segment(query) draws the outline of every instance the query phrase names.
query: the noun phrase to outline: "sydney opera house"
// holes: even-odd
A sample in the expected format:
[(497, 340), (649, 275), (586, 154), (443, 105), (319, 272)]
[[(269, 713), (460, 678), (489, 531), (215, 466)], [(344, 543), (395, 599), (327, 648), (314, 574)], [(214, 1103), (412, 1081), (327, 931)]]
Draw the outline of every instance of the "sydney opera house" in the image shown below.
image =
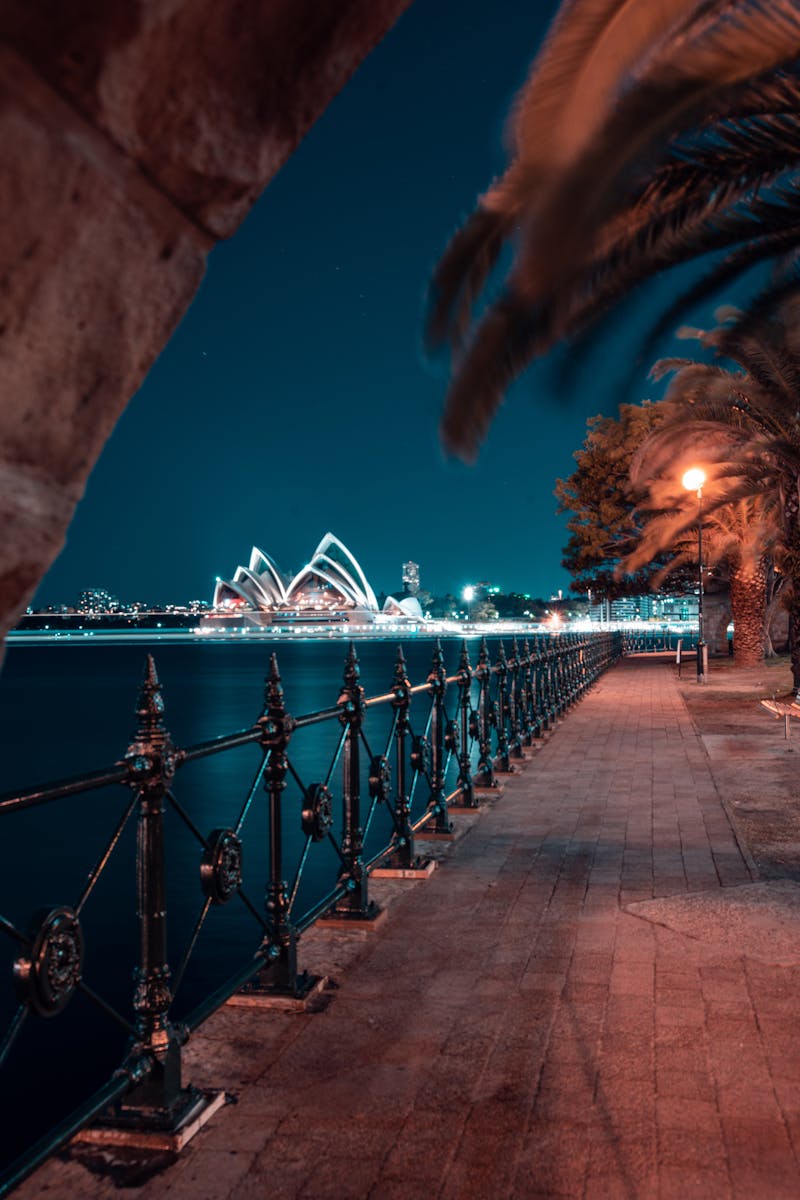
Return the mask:
[(401, 621), (421, 621), (423, 617), (416, 597), (387, 598), (381, 610), (375, 594), (358, 562), (344, 544), (331, 533), (327, 533), (306, 565), (291, 580), (285, 577), (271, 557), (256, 547), (252, 549), (248, 567), (238, 566), (230, 580), (217, 579), (213, 598), (214, 618), (241, 618), (243, 623), (285, 625), (308, 624), (365, 624)]

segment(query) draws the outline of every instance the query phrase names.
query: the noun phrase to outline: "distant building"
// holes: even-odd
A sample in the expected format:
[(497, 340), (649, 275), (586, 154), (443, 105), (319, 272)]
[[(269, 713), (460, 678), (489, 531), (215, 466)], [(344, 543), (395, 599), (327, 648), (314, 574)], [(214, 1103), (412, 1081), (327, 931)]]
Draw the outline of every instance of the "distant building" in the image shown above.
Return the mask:
[(658, 616), (665, 621), (683, 621), (696, 619), (698, 614), (698, 598), (696, 594), (665, 596), (658, 596)]
[(651, 594), (639, 596), (625, 596), (611, 602), (611, 618), (615, 621), (648, 621), (656, 615), (656, 597)]
[(79, 596), (77, 610), (82, 613), (88, 614), (111, 613), (119, 611), (120, 607), (119, 599), (105, 589), (99, 588), (90, 588), (82, 591)]
[(590, 606), (589, 615), (591, 620), (602, 622), (625, 622), (640, 621), (677, 622), (695, 619), (697, 615), (697, 597), (692, 595), (664, 595), (657, 593), (649, 593), (641, 596), (627, 596), (610, 601), (606, 599)]
[(590, 620), (602, 623), (607, 623), (611, 621), (611, 601), (603, 597), (597, 604), (592, 602), (590, 592), (589, 599), (589, 607), (588, 612)]
[(344, 544), (331, 533), (327, 533), (306, 565), (290, 579), (284, 576), (273, 559), (258, 548), (253, 546), (248, 567), (238, 566), (230, 580), (218, 579), (213, 598), (214, 619), (220, 617), (243, 618), (254, 624), (296, 625), (350, 623), (379, 623), (383, 620), (423, 620), (419, 603), (412, 595), (396, 600), (388, 596), (382, 608), (360, 565)]
[(412, 596), (416, 596), (419, 590), (420, 584), (419, 565), (412, 561), (407, 561), (402, 564), (402, 577), (403, 589), (405, 593)]

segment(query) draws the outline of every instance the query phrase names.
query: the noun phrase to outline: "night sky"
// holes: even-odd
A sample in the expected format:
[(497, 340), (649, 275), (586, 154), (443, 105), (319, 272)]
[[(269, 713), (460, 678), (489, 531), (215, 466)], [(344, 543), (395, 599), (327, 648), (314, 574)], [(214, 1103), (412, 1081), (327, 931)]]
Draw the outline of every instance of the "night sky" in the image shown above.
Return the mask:
[[(214, 250), (203, 285), (175, 335), (119, 423), (89, 483), (63, 552), (39, 590), (35, 603), (74, 603), (80, 588), (103, 586), (127, 601), (175, 602), (211, 597), (215, 575), (229, 577), (257, 543), (288, 572), (302, 567), (327, 529), (338, 535), (360, 561), (376, 590), (399, 591), (402, 560), (417, 560), (423, 586), (439, 594), (479, 580), (544, 597), (569, 584), (559, 562), (566, 535), (552, 495), (556, 476), (569, 474), (590, 414), (616, 408), (615, 377), (628, 363), (630, 327), (609, 335), (578, 373), (567, 395), (550, 364), (539, 364), (514, 388), (474, 468), (444, 460), (436, 431), (446, 380), (444, 366), (427, 363), (421, 347), (422, 300), (430, 272), (448, 237), (504, 163), (504, 117), (556, 4), (495, 0), (417, 0), (319, 120), (233, 239)], [(658, 286), (650, 289), (654, 312), (658, 306)]]

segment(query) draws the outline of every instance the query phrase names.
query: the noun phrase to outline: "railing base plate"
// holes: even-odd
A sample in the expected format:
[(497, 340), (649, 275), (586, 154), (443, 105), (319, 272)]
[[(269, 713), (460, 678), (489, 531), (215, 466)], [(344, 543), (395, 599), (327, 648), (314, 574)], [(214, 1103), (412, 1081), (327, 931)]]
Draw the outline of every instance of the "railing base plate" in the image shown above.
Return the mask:
[(500, 784), (494, 787), (480, 786), (476, 786), (474, 790), (474, 794), (479, 801), (484, 802), (503, 797), (504, 791), (504, 785)]
[(232, 1007), (267, 1010), (301, 1012), (314, 1007), (328, 982), (328, 976), (308, 976), (308, 985), (297, 994), (256, 986), (249, 990), (240, 990), (226, 1001), (226, 1007)]
[(90, 1144), (94, 1145), (136, 1147), (149, 1150), (179, 1152), (225, 1103), (225, 1092), (194, 1089), (197, 1093), (196, 1103), (191, 1105), (174, 1129), (149, 1129), (144, 1126), (106, 1124), (86, 1127), (72, 1139), (72, 1144)]
[(451, 842), (457, 839), (458, 834), (455, 829), (445, 832), (438, 832), (434, 830), (429, 830), (421, 829), (415, 835), (416, 841), (423, 840), (445, 842)]
[(379, 907), (371, 902), (369, 911), (365, 916), (358, 913), (351, 916), (342, 911), (331, 910), (316, 922), (316, 927), (346, 931), (362, 931), (373, 932), (383, 924), (387, 916), (387, 910)]
[(397, 867), (385, 866), (374, 869), (370, 873), (371, 878), (384, 879), (403, 879), (414, 880), (428, 878), (433, 872), (438, 864), (432, 859), (422, 859), (415, 865), (408, 867)]

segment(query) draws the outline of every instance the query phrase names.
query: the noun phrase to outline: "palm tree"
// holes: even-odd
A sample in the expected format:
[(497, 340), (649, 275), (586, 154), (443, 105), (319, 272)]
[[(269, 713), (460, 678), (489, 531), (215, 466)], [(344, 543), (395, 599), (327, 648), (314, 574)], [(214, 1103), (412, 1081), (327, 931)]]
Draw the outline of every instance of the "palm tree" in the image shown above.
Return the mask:
[(653, 369), (656, 376), (673, 374), (665, 398), (665, 417), (659, 430), (646, 442), (632, 468), (633, 479), (665, 479), (674, 469), (675, 458), (686, 452), (687, 438), (709, 463), (712, 486), (704, 507), (710, 515), (742, 500), (756, 505), (749, 515), (753, 537), (749, 561), (772, 549), (776, 564), (787, 578), (790, 591), (790, 648), (795, 689), (800, 688), (800, 301), (793, 290), (775, 307), (768, 297), (761, 297), (743, 313), (725, 309), (721, 323), (713, 331), (687, 330), (683, 334), (696, 336), (719, 360), (731, 360), (739, 369), (732, 370), (718, 362), (706, 363), (683, 359), (664, 360)]
[[(767, 580), (771, 554), (777, 539), (774, 527), (763, 512), (760, 497), (752, 496), (725, 503), (706, 503), (703, 524), (703, 568), (729, 584), (731, 609), (735, 629), (734, 650), (736, 666), (747, 667), (758, 665), (765, 657), (767, 602)], [(675, 487), (675, 481), (680, 478), (682, 467), (674, 478), (672, 489), (664, 489), (665, 479), (651, 480), (649, 505), (669, 504), (644, 523), (637, 546), (621, 564), (621, 571), (636, 571), (667, 550), (670, 556), (668, 562), (652, 579), (652, 586), (658, 587), (669, 574), (697, 561), (698, 540), (695, 531), (698, 515), (698, 504)]]
[[(427, 334), (432, 345), (450, 341), (457, 361), (441, 428), (446, 447), (466, 458), (473, 457), (510, 382), (536, 356), (562, 337), (573, 335), (645, 277), (662, 268), (707, 252), (730, 250), (703, 287), (717, 286), (755, 262), (800, 246), (800, 208), (794, 171), (800, 164), (800, 5), (792, 0), (636, 0), (565, 0), (514, 108), (510, 131), (512, 161), (447, 248), (433, 279)], [(517, 253), (502, 296), (476, 321), (472, 313), (504, 244), (514, 236)]]

